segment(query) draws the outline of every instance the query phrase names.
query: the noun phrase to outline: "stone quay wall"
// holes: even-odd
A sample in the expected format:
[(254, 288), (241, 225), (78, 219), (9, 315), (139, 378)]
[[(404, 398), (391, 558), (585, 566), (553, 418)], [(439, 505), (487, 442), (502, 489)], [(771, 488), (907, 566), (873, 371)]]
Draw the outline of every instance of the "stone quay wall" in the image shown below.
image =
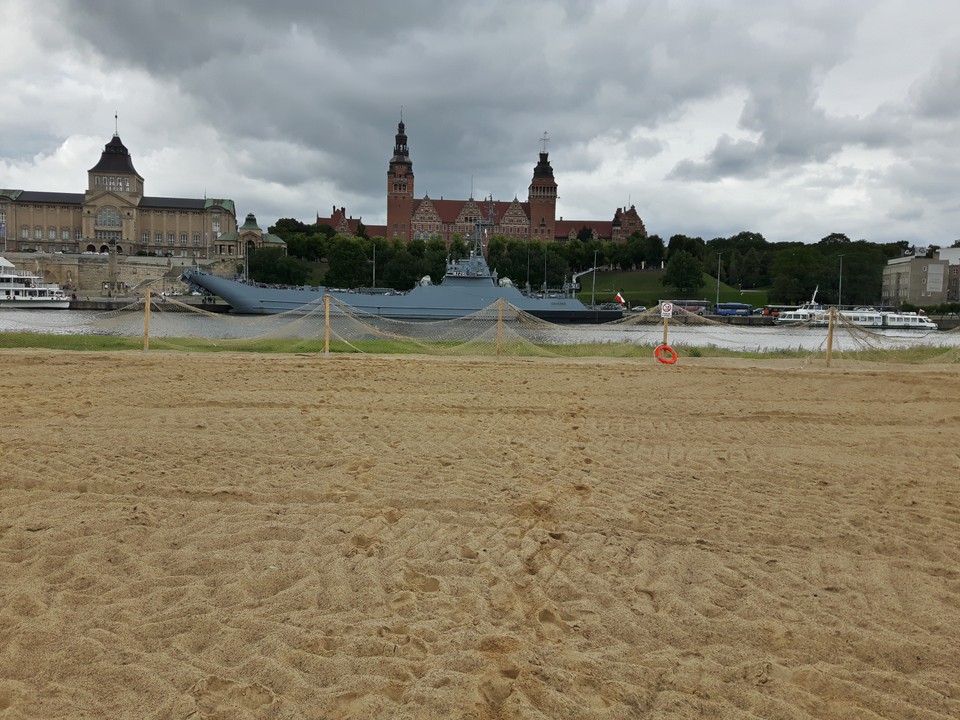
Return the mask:
[[(85, 297), (131, 296), (144, 295), (148, 288), (154, 293), (186, 290), (179, 277), (185, 268), (197, 266), (194, 258), (174, 257), (146, 257), (111, 254), (64, 254), (7, 252), (2, 254), (20, 270), (34, 272), (46, 281), (59, 284), (68, 294), (73, 293)], [(235, 272), (239, 261), (235, 258), (223, 260), (201, 260), (198, 264), (214, 274), (231, 274)]]

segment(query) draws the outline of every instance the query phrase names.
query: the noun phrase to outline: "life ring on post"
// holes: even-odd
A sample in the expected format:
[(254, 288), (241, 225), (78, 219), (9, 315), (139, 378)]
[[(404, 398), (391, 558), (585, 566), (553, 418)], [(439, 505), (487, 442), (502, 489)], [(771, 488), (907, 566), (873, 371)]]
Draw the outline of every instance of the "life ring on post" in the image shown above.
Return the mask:
[(665, 344), (661, 344), (654, 351), (655, 358), (660, 362), (664, 364), (675, 364), (678, 359), (678, 353), (670, 346)]

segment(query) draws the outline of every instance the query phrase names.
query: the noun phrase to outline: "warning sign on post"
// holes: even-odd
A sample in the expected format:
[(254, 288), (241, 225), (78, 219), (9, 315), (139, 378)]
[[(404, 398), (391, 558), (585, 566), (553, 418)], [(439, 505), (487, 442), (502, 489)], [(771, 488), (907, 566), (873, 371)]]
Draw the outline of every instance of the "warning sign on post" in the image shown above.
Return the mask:
[(662, 302), (661, 305), (661, 317), (667, 318), (672, 317), (673, 304), (670, 302)]

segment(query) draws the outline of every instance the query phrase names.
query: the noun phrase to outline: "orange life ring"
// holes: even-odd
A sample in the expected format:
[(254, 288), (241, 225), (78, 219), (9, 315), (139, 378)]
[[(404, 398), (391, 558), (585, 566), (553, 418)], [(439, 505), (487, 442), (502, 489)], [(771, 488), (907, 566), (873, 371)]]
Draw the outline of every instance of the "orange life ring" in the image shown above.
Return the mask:
[(661, 344), (655, 349), (654, 354), (658, 361), (665, 364), (673, 364), (677, 362), (678, 356), (677, 352), (670, 346), (665, 344)]

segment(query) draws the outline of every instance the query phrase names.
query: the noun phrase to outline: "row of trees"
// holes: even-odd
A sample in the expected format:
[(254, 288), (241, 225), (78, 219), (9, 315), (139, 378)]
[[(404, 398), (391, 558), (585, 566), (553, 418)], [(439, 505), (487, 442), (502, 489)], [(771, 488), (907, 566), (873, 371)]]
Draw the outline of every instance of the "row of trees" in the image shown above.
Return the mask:
[(819, 286), (818, 299), (826, 303), (861, 304), (877, 304), (880, 300), (883, 269), (889, 259), (901, 256), (912, 251), (908, 243), (878, 244), (862, 240), (852, 241), (842, 233), (832, 233), (813, 245), (796, 242), (769, 243), (758, 233), (742, 232), (728, 238), (716, 238), (708, 242), (684, 236), (673, 236), (667, 249), (667, 271), (665, 279), (671, 285), (686, 292), (696, 292), (702, 288), (704, 272), (728, 284), (743, 289), (766, 288), (772, 302), (793, 303), (808, 299)]
[[(559, 287), (574, 274), (596, 266), (624, 270), (664, 270), (663, 283), (675, 289), (678, 295), (695, 295), (703, 289), (706, 274), (741, 289), (767, 289), (771, 302), (795, 303), (808, 299), (819, 286), (818, 299), (829, 303), (874, 304), (880, 300), (882, 270), (888, 260), (912, 251), (906, 242), (882, 245), (861, 240), (851, 241), (846, 235), (834, 233), (813, 244), (768, 242), (760, 233), (744, 232), (707, 241), (695, 236), (673, 235), (666, 244), (658, 235), (634, 235), (624, 243), (597, 241), (586, 227), (577, 239), (560, 243), (492, 237), (487, 246), (488, 263), (503, 278), (510, 278), (517, 286), (538, 289)], [(294, 219), (282, 219), (269, 230), (287, 241), (287, 254), (269, 250), (254, 251), (249, 259), (250, 276), (262, 282), (293, 284), (323, 284), (333, 287), (362, 287), (374, 285), (407, 290), (426, 276), (439, 283), (445, 270), (446, 258), (465, 257), (472, 247), (463, 239), (455, 239), (449, 247), (441, 239), (402, 241), (394, 239), (340, 236), (327, 225), (307, 225)]]

